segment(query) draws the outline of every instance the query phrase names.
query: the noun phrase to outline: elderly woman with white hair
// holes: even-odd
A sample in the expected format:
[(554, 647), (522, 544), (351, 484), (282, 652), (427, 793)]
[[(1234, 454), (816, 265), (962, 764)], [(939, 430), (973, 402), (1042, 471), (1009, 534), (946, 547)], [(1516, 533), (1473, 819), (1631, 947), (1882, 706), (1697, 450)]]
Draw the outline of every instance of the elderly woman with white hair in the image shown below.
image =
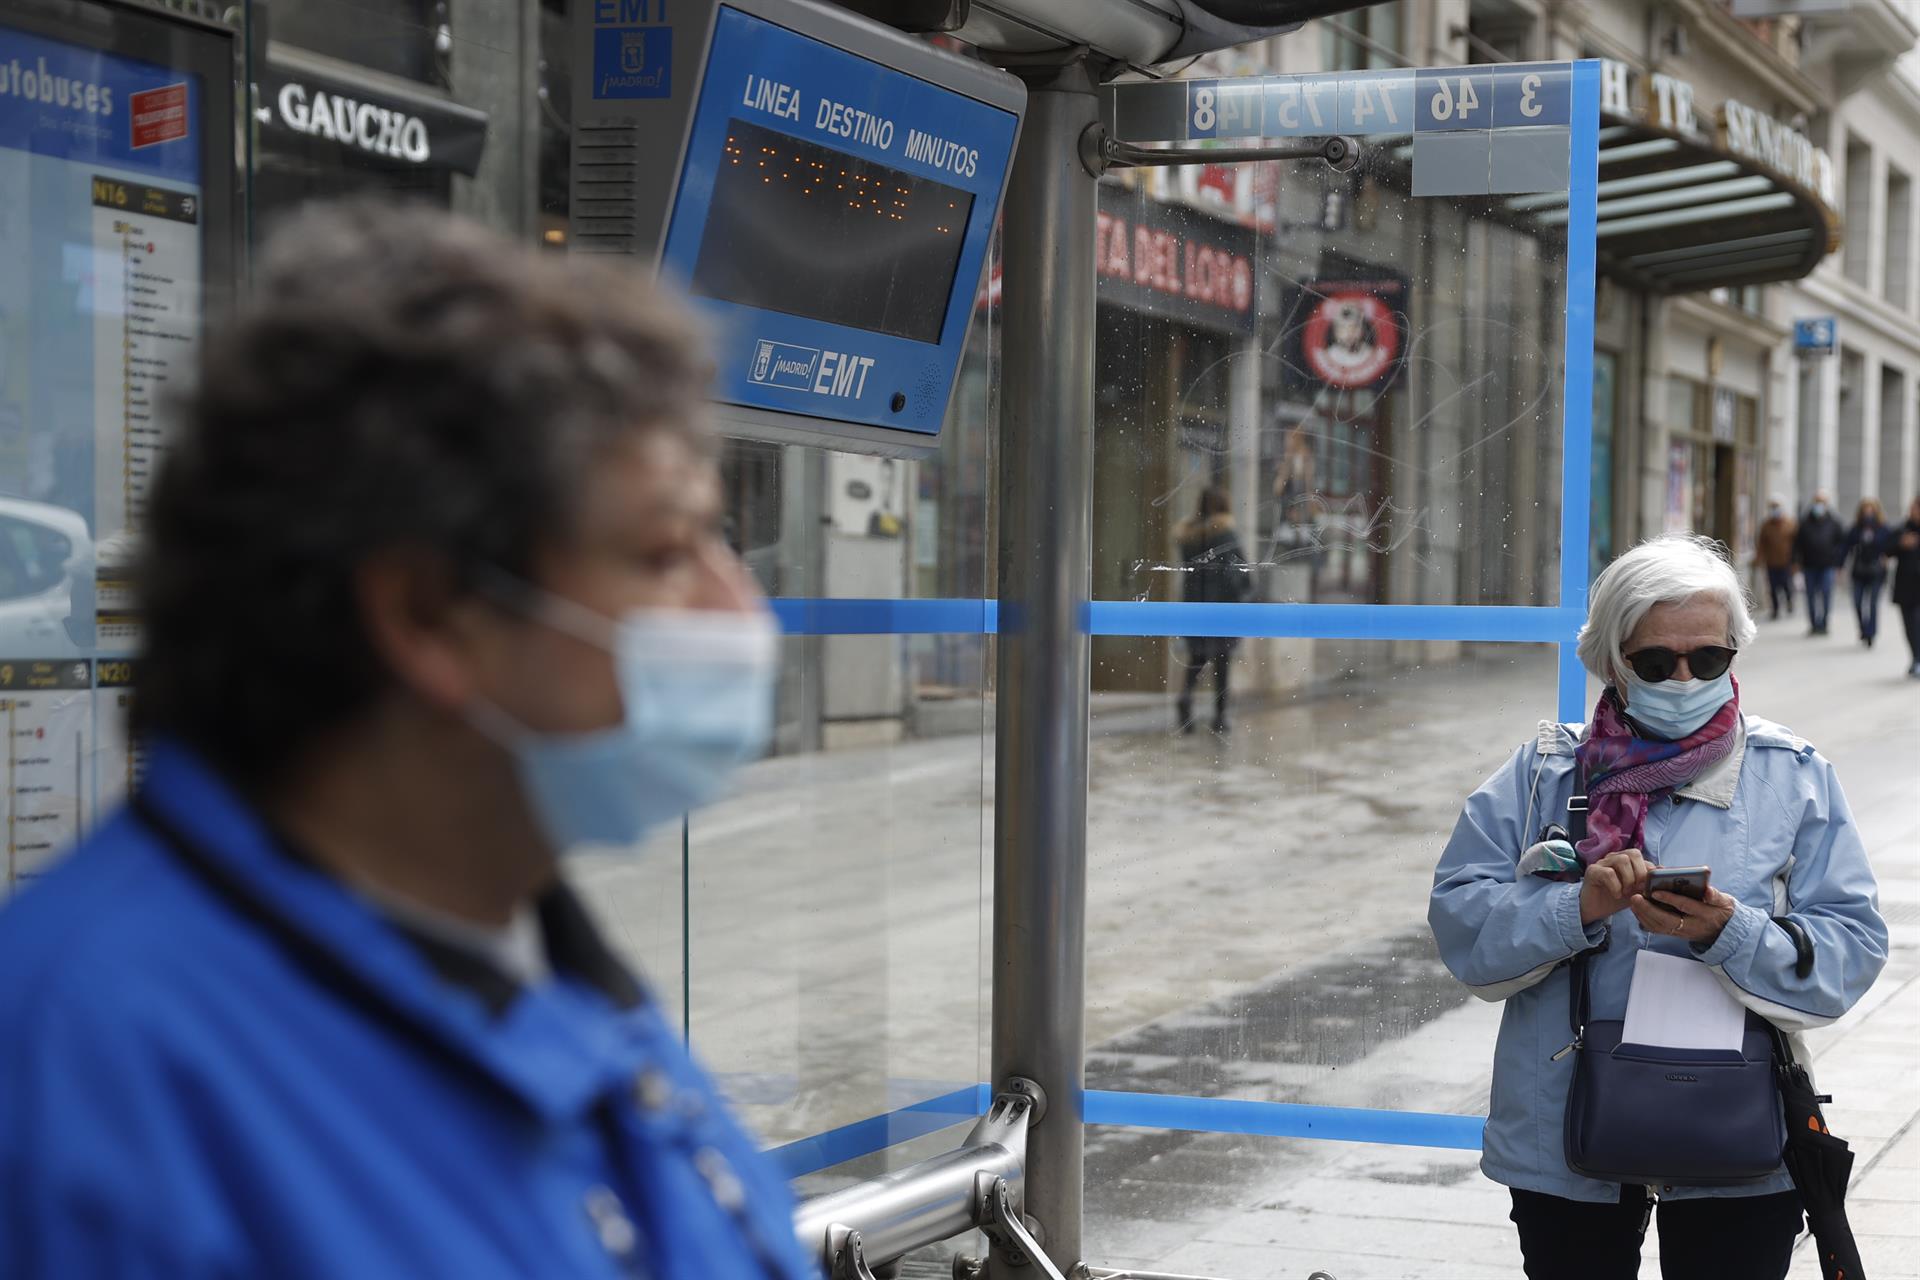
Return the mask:
[[(1575, 1063), (1568, 1037), (1574, 972), (1582, 972), (1592, 1019), (1622, 1019), (1641, 950), (1698, 961), (1731, 999), (1789, 1034), (1835, 1021), (1859, 1000), (1883, 968), (1889, 943), (1865, 849), (1830, 762), (1784, 727), (1745, 713), (1731, 667), (1756, 630), (1734, 570), (1708, 540), (1673, 534), (1643, 543), (1615, 560), (1596, 580), (1577, 653), (1604, 689), (1587, 725), (1548, 723), (1470, 797), (1437, 867), (1428, 916), (1447, 967), (1483, 999), (1504, 1002), (1481, 1165), (1488, 1177), (1509, 1187), (1527, 1276), (1557, 1280), (1623, 1280), (1637, 1275), (1644, 1233), (1657, 1200), (1662, 1275), (1784, 1278), (1803, 1214), (1785, 1167), (1735, 1185), (1611, 1182), (1577, 1172), (1569, 1163), (1564, 1120)], [(1707, 866), (1710, 878), (1703, 899), (1649, 889), (1651, 872), (1661, 867)], [(1649, 1096), (1650, 1112), (1672, 1102)]]

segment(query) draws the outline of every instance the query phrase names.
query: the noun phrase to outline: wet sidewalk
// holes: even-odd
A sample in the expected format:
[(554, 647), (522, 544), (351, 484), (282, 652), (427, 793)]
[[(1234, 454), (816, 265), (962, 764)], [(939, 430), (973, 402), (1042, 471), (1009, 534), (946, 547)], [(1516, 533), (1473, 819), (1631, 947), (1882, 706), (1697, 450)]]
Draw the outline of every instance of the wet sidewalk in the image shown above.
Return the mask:
[[(1477, 1153), (1402, 1147), (1293, 1142), (1208, 1135), (1181, 1135), (1187, 1178), (1208, 1183), (1235, 1207), (1197, 1222), (1089, 1221), (1088, 1239), (1125, 1247), (1134, 1265), (1235, 1280), (1301, 1280), (1318, 1268), (1341, 1280), (1491, 1280), (1522, 1275), (1507, 1192), (1479, 1173)], [(1835, 1094), (1828, 1121), (1857, 1151), (1849, 1212), (1872, 1280), (1920, 1278), (1920, 1073), (1913, 1068), (1920, 1041), (1920, 924), (1895, 924), (1894, 960), (1867, 1000), (1841, 1023), (1809, 1037), (1821, 1089)], [(1433, 1110), (1464, 1111), (1469, 1098), (1484, 1105), (1486, 1077), (1465, 1078), (1458, 1066), (1488, 1051), (1500, 1010), (1475, 1002), (1437, 1020), (1386, 1051), (1404, 1073), (1439, 1075), (1427, 1097)], [(1802, 1237), (1791, 1280), (1817, 1280), (1819, 1273), (1809, 1237)], [(1642, 1276), (1659, 1276), (1657, 1229), (1649, 1233)], [(1090, 1199), (1099, 1149), (1098, 1138), (1089, 1165)], [(1130, 1207), (1151, 1210), (1147, 1197), (1135, 1194)], [(1920, 916), (1920, 895), (1906, 914)], [(1148, 1156), (1148, 1169), (1167, 1156)]]

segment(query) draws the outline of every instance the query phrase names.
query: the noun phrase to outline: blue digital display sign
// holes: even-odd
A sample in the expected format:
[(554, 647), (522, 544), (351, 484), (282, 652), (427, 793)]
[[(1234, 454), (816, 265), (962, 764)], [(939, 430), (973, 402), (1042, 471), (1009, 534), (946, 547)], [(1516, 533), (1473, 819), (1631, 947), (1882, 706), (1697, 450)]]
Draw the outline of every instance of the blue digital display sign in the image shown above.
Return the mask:
[(716, 323), (719, 361), (716, 396), (725, 403), (936, 437), (944, 416), (1017, 133), (1016, 114), (730, 7), (720, 8), (662, 255), (662, 272), (688, 290)]

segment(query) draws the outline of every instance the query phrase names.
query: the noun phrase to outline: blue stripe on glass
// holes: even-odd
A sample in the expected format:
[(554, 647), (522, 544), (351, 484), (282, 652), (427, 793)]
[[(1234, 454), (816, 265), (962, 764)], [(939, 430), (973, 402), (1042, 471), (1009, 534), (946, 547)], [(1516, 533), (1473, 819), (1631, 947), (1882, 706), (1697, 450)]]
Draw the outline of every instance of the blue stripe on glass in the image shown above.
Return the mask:
[(1086, 1123), (1201, 1132), (1226, 1133), (1473, 1150), (1480, 1149), (1484, 1117), (1248, 1100), (1096, 1091), (1085, 1093)]
[(989, 1098), (988, 1085), (977, 1084), (888, 1113), (855, 1122), (769, 1150), (768, 1154), (789, 1180), (912, 1140), (984, 1114)]
[[(1600, 63), (1586, 59), (1574, 65), (1567, 240), (1567, 273), (1562, 448), (1563, 458), (1560, 607), (1584, 617), (1588, 585), (1592, 452), (1592, 392), (1595, 297), (1598, 139), (1600, 96)], [(1560, 656), (1559, 717), (1564, 721), (1584, 721), (1585, 674), (1570, 646), (1563, 645)]]
[[(1091, 601), (1085, 623), (1090, 634), (1112, 636), (1199, 636), (1488, 641), (1493, 642), (1558, 643), (1571, 637), (1582, 621), (1581, 613), (1549, 607), (1186, 603), (1174, 602)], [(780, 598), (771, 603), (784, 631), (790, 635), (992, 634), (999, 628), (997, 601), (975, 599), (852, 599)]]
[[(1480, 1150), (1484, 1117), (1249, 1100), (1089, 1090), (1084, 1093), (1084, 1121), (1089, 1124), (1471, 1150)], [(768, 1153), (789, 1180), (843, 1163), (984, 1115), (990, 1096), (989, 1087), (983, 1083), (771, 1149)]]
[(946, 598), (922, 599), (854, 599), (793, 597), (772, 599), (771, 606), (783, 630), (789, 635), (922, 634), (992, 634), (997, 628), (998, 602), (993, 600)]
[(1580, 624), (1580, 615), (1553, 608), (1517, 606), (1461, 606), (1203, 603), (1096, 601), (1090, 605), (1089, 631), (1098, 636), (1190, 636), (1489, 641), (1556, 643), (1570, 637)]

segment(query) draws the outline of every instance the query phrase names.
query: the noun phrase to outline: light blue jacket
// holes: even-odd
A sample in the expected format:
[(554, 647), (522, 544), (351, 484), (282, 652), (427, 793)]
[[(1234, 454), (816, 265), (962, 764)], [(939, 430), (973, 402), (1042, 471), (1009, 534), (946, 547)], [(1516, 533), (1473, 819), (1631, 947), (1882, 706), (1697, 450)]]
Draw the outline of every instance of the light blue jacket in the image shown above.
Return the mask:
[[(1710, 866), (1712, 886), (1738, 899), (1737, 911), (1714, 944), (1704, 949), (1642, 930), (1630, 910), (1585, 927), (1579, 919), (1580, 885), (1515, 874), (1519, 857), (1548, 823), (1565, 824), (1580, 726), (1549, 723), (1469, 798), (1436, 870), (1428, 918), (1448, 969), (1484, 1000), (1504, 1001), (1481, 1164), (1488, 1177), (1509, 1186), (1585, 1201), (1613, 1201), (1621, 1188), (1576, 1174), (1564, 1160), (1563, 1120), (1574, 1055), (1551, 1059), (1569, 1040), (1569, 957), (1600, 942), (1611, 925), (1611, 944), (1590, 963), (1595, 1019), (1623, 1018), (1635, 954), (1641, 947), (1692, 956), (1707, 964), (1735, 998), (1791, 1033), (1822, 1026), (1840, 1017), (1868, 990), (1886, 962), (1889, 941), (1866, 851), (1830, 762), (1779, 724), (1747, 716), (1732, 754), (1692, 782), (1649, 806), (1643, 852), (1657, 864)], [(1727, 1188), (1675, 1187), (1661, 1192), (1677, 1197), (1768, 1194), (1792, 1188), (1784, 1167), (1763, 1183)], [(1807, 930), (1816, 951), (1810, 975), (1797, 978), (1794, 941), (1769, 918), (1789, 914)]]

